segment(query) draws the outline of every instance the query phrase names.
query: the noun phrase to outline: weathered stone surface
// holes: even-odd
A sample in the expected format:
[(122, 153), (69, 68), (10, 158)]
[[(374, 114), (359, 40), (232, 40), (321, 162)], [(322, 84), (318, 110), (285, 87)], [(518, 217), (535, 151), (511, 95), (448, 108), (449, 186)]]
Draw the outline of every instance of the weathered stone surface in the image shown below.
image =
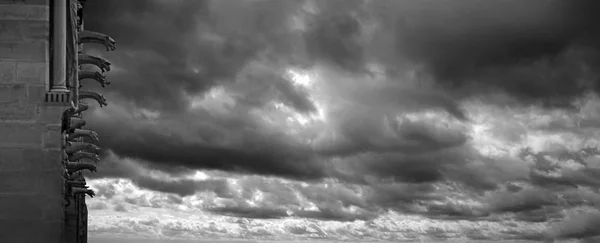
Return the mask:
[(23, 155), (24, 149), (10, 148), (0, 148), (0, 161), (3, 163), (0, 163), (0, 172), (4, 172), (21, 171), (29, 170), (33, 168), (33, 164), (28, 163), (25, 161), (23, 161), (24, 156)]
[(22, 42), (14, 41), (0, 41), (0, 60), (30, 61), (35, 62), (44, 62), (48, 60), (48, 42), (44, 40), (45, 41), (36, 41)]
[(43, 147), (47, 149), (61, 149), (62, 144), (61, 131), (61, 125), (59, 124), (47, 124), (46, 127), (43, 138)]
[(0, 169), (0, 173), (5, 173), (27, 171), (30, 173), (45, 172), (50, 172), (55, 173), (62, 170), (62, 165), (60, 160), (62, 151), (58, 150), (25, 149), (17, 148), (0, 148)]
[(36, 193), (40, 191), (39, 187), (43, 184), (40, 177), (35, 173), (28, 171), (0, 171), (0, 178), (3, 178), (0, 181), (0, 193)]
[(16, 78), (16, 63), (14, 62), (6, 61), (4, 62), (0, 61), (0, 83), (10, 83), (15, 82)]
[[(0, 4), (4, 4), (0, 9), (0, 19), (30, 20), (49, 20), (49, 6), (45, 2), (49, 0), (39, 0), (36, 2), (42, 3), (37, 5), (31, 4), (19, 4), (20, 1), (10, 0), (0, 0)], [(37, 1), (27, 1), (30, 2), (35, 2)]]
[(18, 4), (35, 5), (44, 5), (49, 6), (50, 0), (0, 0), (0, 4)]
[(18, 102), (25, 98), (27, 94), (27, 90), (25, 84), (19, 83), (15, 83), (11, 84), (0, 84), (0, 103), (3, 103)]
[(50, 123), (55, 124), (61, 124), (62, 114), (68, 107), (66, 106), (54, 106), (40, 105), (39, 107), (38, 122), (46, 124)]
[(0, 219), (0, 235), (3, 242), (33, 243), (48, 242), (64, 242), (63, 235), (63, 224), (60, 222), (47, 222), (36, 220), (26, 220), (4, 219)]
[(0, 121), (0, 134), (3, 134), (0, 137), (0, 147), (30, 147), (41, 148), (42, 134), (43, 130), (41, 126), (35, 123), (20, 122), (4, 121)]
[(63, 223), (64, 221), (65, 214), (64, 213), (64, 201), (63, 197), (58, 194), (57, 195), (49, 196), (46, 197), (48, 200), (46, 204), (44, 206), (44, 213), (42, 216), (42, 220), (48, 222), (56, 222)]
[(22, 82), (27, 83), (35, 85), (42, 85), (41, 87), (45, 90), (45, 84), (48, 79), (49, 75), (48, 63), (44, 62), (18, 62), (16, 68), (16, 82)]
[(26, 120), (35, 118), (36, 114), (36, 106), (30, 103), (25, 102), (27, 90), (25, 85), (20, 83), (4, 84), (0, 83), (0, 121), (7, 120)]
[(0, 20), (0, 40), (5, 41), (35, 40), (37, 39), (41, 40), (45, 40), (49, 38), (49, 21), (31, 20)]
[(45, 101), (46, 87), (45, 85), (28, 85), (27, 90), (27, 99), (29, 103), (35, 104), (39, 104), (43, 105)]
[(15, 102), (14, 103), (0, 104), (0, 120), (25, 120), (32, 119), (36, 117), (36, 106), (31, 104), (22, 104)]
[(37, 220), (41, 220), (44, 210), (42, 206), (44, 202), (43, 203), (43, 198), (38, 195), (34, 194), (22, 194), (4, 193), (0, 192), (0, 208), (3, 208), (0, 211), (0, 219), (14, 219)]

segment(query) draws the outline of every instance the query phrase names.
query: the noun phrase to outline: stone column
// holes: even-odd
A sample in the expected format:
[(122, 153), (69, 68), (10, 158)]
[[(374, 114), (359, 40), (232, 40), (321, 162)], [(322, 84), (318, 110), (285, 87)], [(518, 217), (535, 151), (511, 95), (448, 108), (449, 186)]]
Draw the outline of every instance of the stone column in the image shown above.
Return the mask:
[(67, 50), (66, 46), (67, 30), (67, 0), (53, 0), (53, 38), (52, 42), (53, 48), (52, 54), (53, 56), (53, 75), (50, 90), (52, 92), (70, 92), (67, 88), (66, 63), (66, 55)]

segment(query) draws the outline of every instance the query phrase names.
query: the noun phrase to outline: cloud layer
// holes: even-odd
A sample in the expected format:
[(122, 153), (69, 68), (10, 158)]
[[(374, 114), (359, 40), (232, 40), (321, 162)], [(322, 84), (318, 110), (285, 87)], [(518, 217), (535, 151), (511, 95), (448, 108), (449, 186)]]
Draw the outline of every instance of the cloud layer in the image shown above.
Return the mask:
[[(503, 1), (491, 3), (467, 0), (455, 1), (296, 1), (251, 0), (245, 1), (157, 1), (129, 2), (111, 1), (86, 3), (86, 29), (103, 32), (117, 40), (118, 51), (106, 53), (94, 46), (85, 46), (87, 53), (102, 56), (113, 62), (114, 70), (106, 75), (114, 84), (104, 92), (110, 105), (87, 113), (89, 127), (102, 135), (103, 159), (100, 173), (90, 176), (95, 183), (121, 178), (137, 188), (148, 190), (145, 196), (121, 198), (120, 191), (109, 185), (95, 184), (101, 199), (89, 208), (108, 214), (126, 214), (137, 208), (157, 208), (172, 213), (189, 210), (230, 220), (254, 220), (274, 223), (280, 231), (242, 226), (234, 231), (213, 226), (165, 226), (166, 222), (121, 222), (137, 227), (147, 227), (158, 235), (170, 236), (169, 229), (195, 236), (252, 236), (279, 239), (309, 235), (331, 239), (522, 239), (535, 240), (584, 238), (591, 241), (600, 233), (593, 228), (599, 200), (598, 117), (598, 29), (595, 14), (600, 5), (593, 1)], [(429, 225), (409, 230), (391, 230), (398, 217), (425, 220)], [(289, 228), (286, 222), (308, 222), (304, 228)], [(97, 232), (120, 230), (119, 226)]]

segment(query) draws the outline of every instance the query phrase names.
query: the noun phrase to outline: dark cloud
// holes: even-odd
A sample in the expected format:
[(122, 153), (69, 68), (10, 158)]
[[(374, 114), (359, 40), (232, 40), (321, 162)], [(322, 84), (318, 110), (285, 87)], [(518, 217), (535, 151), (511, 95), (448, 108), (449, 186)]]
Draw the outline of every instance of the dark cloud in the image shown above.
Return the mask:
[(419, 1), (410, 1), (394, 4), (386, 1), (378, 1), (379, 8), (390, 8), (395, 5), (399, 16), (396, 21), (394, 32), (396, 50), (400, 56), (425, 64), (427, 70), (442, 86), (463, 91), (466, 89), (486, 92), (502, 90), (526, 102), (542, 101), (547, 104), (565, 102), (580, 94), (590, 86), (596, 87), (598, 71), (594, 71), (593, 66), (598, 63), (598, 46), (596, 41), (600, 33), (597, 27), (597, 18), (594, 12), (600, 9), (600, 5), (594, 1), (569, 2), (565, 1), (533, 1), (525, 3), (521, 1), (502, 1), (491, 3), (466, 0), (457, 2)]
[(600, 230), (597, 226), (600, 222), (600, 212), (596, 211), (592, 211), (594, 212), (580, 213), (576, 214), (554, 226), (553, 233), (558, 239), (567, 239), (571, 238), (578, 239), (587, 239), (600, 236)]
[(304, 37), (306, 41), (307, 49), (310, 54), (316, 58), (324, 60), (344, 69), (350, 71), (363, 71), (365, 59), (364, 48), (357, 41), (361, 31), (361, 23), (353, 16), (351, 12), (332, 13), (321, 14), (314, 18), (309, 23), (309, 28)]
[(102, 134), (110, 134), (111, 136), (104, 138), (101, 143), (103, 147), (109, 148), (120, 156), (131, 157), (159, 164), (167, 164), (171, 166), (183, 166), (189, 169), (216, 169), (230, 171), (247, 172), (268, 175), (278, 175), (293, 178), (301, 178), (312, 179), (324, 177), (322, 166), (315, 159), (308, 148), (286, 142), (284, 137), (276, 134), (269, 136), (263, 135), (258, 129), (253, 131), (239, 127), (238, 132), (245, 133), (242, 141), (250, 146), (239, 144), (238, 147), (210, 144), (200, 141), (188, 141), (184, 134), (173, 134), (163, 133), (161, 127), (136, 125), (133, 121), (127, 121), (128, 124), (119, 123), (108, 121), (102, 121), (102, 127), (94, 126), (95, 130)]
[[(524, 1), (511, 0), (481, 3), (475, 0), (451, 1), (347, 1), (139, 1), (91, 1), (86, 4), (86, 29), (107, 33), (117, 40), (117, 52), (104, 53), (98, 46), (86, 45), (87, 52), (107, 58), (115, 66), (107, 76), (114, 84), (104, 91), (109, 99), (109, 107), (85, 113), (91, 128), (100, 134), (103, 160), (98, 174), (90, 174), (90, 178), (129, 178), (138, 187), (169, 194), (167, 198), (151, 197), (126, 197), (127, 205), (115, 205), (115, 210), (125, 211), (135, 207), (162, 207), (166, 204), (184, 204), (183, 197), (203, 192), (227, 202), (220, 206), (210, 202), (197, 207), (214, 214), (261, 219), (292, 217), (340, 221), (372, 220), (389, 210), (441, 220), (500, 221), (508, 217), (519, 223), (552, 222), (568, 218), (565, 210), (582, 206), (597, 207), (600, 199), (580, 191), (598, 191), (600, 171), (588, 163), (598, 152), (591, 148), (573, 152), (563, 147), (542, 151), (524, 150), (520, 158), (484, 155), (478, 151), (469, 127), (479, 114), (467, 113), (460, 101), (474, 97), (484, 101), (500, 91), (518, 99), (513, 103), (565, 107), (574, 98), (589, 90), (599, 90), (597, 66), (600, 62), (596, 13), (600, 4), (590, 1)], [(325, 124), (315, 125), (309, 139), (285, 125), (264, 122), (275, 101), (303, 116), (326, 112)], [(528, 128), (546, 132), (579, 131), (572, 119), (554, 117), (550, 123), (537, 126), (494, 124), (493, 138), (504, 142), (521, 143)], [(221, 178), (201, 181), (180, 178), (195, 169), (223, 171), (226, 176), (246, 176), (240, 194)], [(323, 73), (313, 89), (294, 85), (286, 71), (290, 65), (300, 68), (313, 67)], [(217, 88), (226, 89), (228, 97), (213, 99), (225, 103), (221, 110), (203, 107), (191, 109), (191, 98), (210, 97)], [(597, 232), (580, 225), (582, 230), (564, 230), (556, 237), (575, 238), (596, 236)], [(325, 231), (313, 226), (288, 229), (293, 234), (325, 236)], [(432, 226), (424, 232), (437, 240), (452, 237), (454, 232)], [(510, 238), (540, 240), (543, 236), (516, 230), (504, 232)], [(116, 188), (110, 184), (97, 187), (98, 197), (114, 199)], [(445, 114), (433, 117), (411, 117), (411, 113), (423, 111)], [(581, 118), (579, 125), (589, 129), (597, 127), (592, 118)], [(211, 227), (198, 235), (218, 235), (228, 231)], [(373, 62), (384, 62), (383, 79), (372, 68)], [(293, 179), (289, 184), (269, 181), (265, 175)], [(495, 237), (479, 232), (470, 232), (468, 238), (491, 239)], [(165, 231), (175, 235), (184, 226), (171, 224)], [(262, 199), (252, 204), (246, 202), (260, 191)], [(345, 234), (369, 238), (369, 232), (351, 232)], [(152, 170), (167, 172), (164, 176), (149, 176)], [(299, 181), (310, 182), (308, 187), (300, 186)], [(258, 231), (247, 234), (268, 235)], [(145, 111), (156, 112), (156, 118)], [(247, 175), (260, 175), (248, 180)]]
[[(86, 29), (102, 32), (111, 35), (117, 42), (118, 51), (102, 54), (120, 70), (112, 72), (108, 75), (113, 83), (110, 92), (115, 92), (141, 106), (163, 109), (167, 111), (178, 110), (187, 106), (187, 95), (196, 95), (221, 82), (230, 82), (243, 67), (248, 62), (261, 52), (273, 49), (271, 45), (278, 41), (285, 45), (286, 41), (277, 40), (280, 31), (284, 31), (284, 13), (293, 3), (258, 2), (254, 4), (247, 2), (236, 4), (202, 0), (169, 2), (161, 1), (135, 1), (127, 3), (113, 2), (86, 2)], [(87, 49), (94, 50), (92, 45)]]
[[(564, 147), (556, 146), (551, 150), (534, 153), (528, 147), (522, 151), (522, 156), (531, 158), (535, 162), (530, 171), (530, 176), (534, 184), (549, 187), (567, 187), (576, 188), (580, 186), (585, 186), (593, 188), (600, 188), (600, 180), (597, 179), (600, 172), (598, 169), (588, 165), (585, 161), (588, 158), (597, 154), (597, 150), (593, 148), (584, 148), (577, 151), (571, 151)], [(552, 175), (557, 172), (559, 176)]]

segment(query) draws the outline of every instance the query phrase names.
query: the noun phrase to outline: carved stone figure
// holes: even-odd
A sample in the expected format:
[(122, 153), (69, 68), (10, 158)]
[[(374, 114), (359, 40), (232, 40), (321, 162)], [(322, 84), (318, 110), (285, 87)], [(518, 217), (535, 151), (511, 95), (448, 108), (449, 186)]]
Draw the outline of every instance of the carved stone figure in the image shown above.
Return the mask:
[(81, 90), (83, 91), (79, 91), (79, 100), (85, 99), (87, 98), (96, 100), (100, 106), (100, 107), (105, 106), (107, 106), (106, 98), (101, 94), (93, 91), (89, 91)]
[(103, 58), (85, 54), (79, 54), (78, 57), (78, 64), (80, 65), (87, 64), (91, 64), (96, 66), (102, 70), (102, 72), (109, 71), (110, 71), (110, 67), (111, 63), (107, 61), (107, 60)]
[(65, 110), (62, 115), (62, 120), (61, 131), (63, 132), (67, 130), (71, 127), (71, 117), (78, 115), (82, 112), (85, 111), (89, 108), (86, 104), (82, 103), (80, 103), (76, 108), (73, 102), (71, 101), (70, 103), (71, 107)]
[(69, 119), (70, 121), (69, 126), (67, 130), (69, 130), (69, 133), (71, 133), (76, 129), (80, 129), (84, 126), (86, 125), (86, 121), (80, 118), (74, 117), (70, 117)]
[(67, 142), (67, 146), (64, 151), (69, 156), (70, 156), (79, 151), (90, 151), (90, 152), (98, 154), (100, 150), (100, 148), (94, 144), (82, 142)]
[(88, 110), (89, 106), (87, 104), (79, 102), (78, 107), (74, 108), (70, 116), (76, 116), (80, 114), (82, 112)]
[(89, 43), (93, 43), (100, 44), (104, 45), (107, 51), (113, 51), (116, 49), (115, 44), (116, 44), (115, 40), (110, 37), (110, 36), (97, 32), (96, 32), (84, 30), (79, 32), (78, 40), (79, 44)]
[(82, 194), (86, 194), (93, 198), (95, 195), (94, 191), (90, 189), (74, 187), (71, 190), (73, 195)]
[(98, 134), (94, 131), (81, 129), (74, 129), (68, 136), (67, 140), (70, 141), (72, 141), (77, 138), (82, 137), (87, 137), (94, 141), (94, 142), (98, 142), (99, 140)]
[(83, 159), (89, 159), (93, 161), (97, 164), (100, 160), (98, 154), (87, 152), (80, 151), (74, 153), (68, 157), (68, 160), (74, 162)]
[[(86, 79), (91, 79), (95, 80), (99, 83), (100, 83), (102, 87), (104, 87), (111, 84), (111, 82), (106, 79), (106, 77), (99, 72), (95, 71), (82, 71), (78, 73), (78, 78), (80, 81)], [(84, 86), (80, 84), (79, 88), (83, 87)]]
[(65, 181), (65, 183), (68, 187), (87, 188), (89, 188), (88, 187), (84, 181), (76, 180), (69, 180)]
[(93, 173), (97, 171), (96, 168), (96, 166), (92, 164), (83, 163), (73, 162), (67, 162), (66, 165), (66, 167), (69, 173), (71, 174), (78, 171), (86, 169)]

